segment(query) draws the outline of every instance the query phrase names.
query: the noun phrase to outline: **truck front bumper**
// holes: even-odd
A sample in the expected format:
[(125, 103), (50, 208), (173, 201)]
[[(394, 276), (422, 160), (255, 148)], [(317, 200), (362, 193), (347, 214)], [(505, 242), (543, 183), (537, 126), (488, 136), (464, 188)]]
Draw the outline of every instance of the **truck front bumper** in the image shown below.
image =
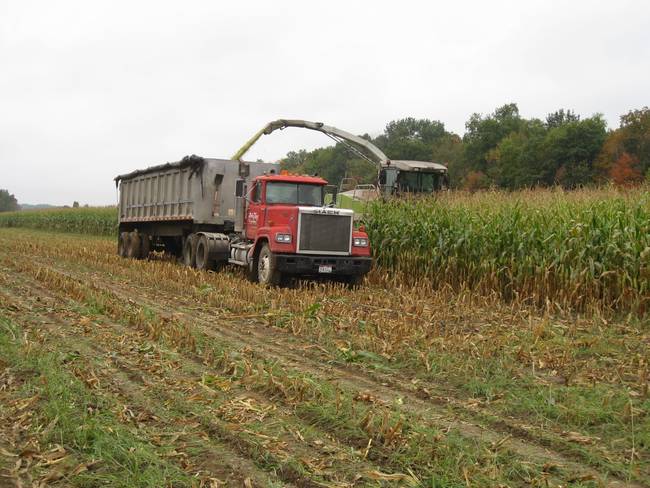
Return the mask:
[(318, 255), (284, 254), (276, 254), (275, 257), (277, 268), (281, 273), (307, 275), (317, 275), (322, 276), (333, 275), (337, 276), (364, 275), (369, 272), (373, 259), (369, 257)]

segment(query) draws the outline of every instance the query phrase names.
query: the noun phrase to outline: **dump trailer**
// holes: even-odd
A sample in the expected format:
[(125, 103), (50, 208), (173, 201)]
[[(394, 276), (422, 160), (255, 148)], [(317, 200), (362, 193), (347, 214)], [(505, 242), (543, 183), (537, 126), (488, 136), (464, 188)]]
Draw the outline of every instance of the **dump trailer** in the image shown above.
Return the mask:
[(114, 181), (119, 188), (119, 213), (118, 252), (120, 256), (139, 259), (148, 257), (152, 250), (165, 251), (179, 257), (185, 265), (204, 270), (217, 270), (228, 264), (245, 267), (250, 279), (268, 285), (279, 284), (292, 277), (324, 276), (351, 284), (358, 284), (371, 267), (370, 243), (363, 228), (354, 229), (353, 211), (324, 206), (326, 180), (318, 177), (280, 173), (280, 164), (204, 158), (193, 155), (176, 162), (159, 165), (117, 176)]

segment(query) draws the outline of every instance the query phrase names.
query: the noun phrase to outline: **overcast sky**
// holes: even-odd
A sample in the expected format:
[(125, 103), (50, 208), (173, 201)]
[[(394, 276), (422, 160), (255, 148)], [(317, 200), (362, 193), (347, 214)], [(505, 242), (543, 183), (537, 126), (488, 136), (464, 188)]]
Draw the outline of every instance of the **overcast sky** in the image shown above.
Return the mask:
[[(183, 1), (54, 1), (0, 0), (0, 186), (15, 194), (20, 203), (83, 204), (113, 204), (116, 198), (113, 176), (138, 168), (178, 159), (187, 154), (227, 158), (268, 121), (283, 117), (321, 121), (357, 133), (379, 134), (388, 121), (407, 116), (436, 119), (461, 135), (466, 121), (473, 112), (489, 113), (504, 103), (516, 102), (525, 117), (541, 117), (563, 106), (586, 116), (602, 112), (612, 128), (618, 126), (619, 114), (650, 104), (650, 1), (408, 1)], [(263, 138), (246, 157), (277, 160), (290, 150), (328, 145), (330, 140), (321, 134), (298, 129), (288, 129)]]

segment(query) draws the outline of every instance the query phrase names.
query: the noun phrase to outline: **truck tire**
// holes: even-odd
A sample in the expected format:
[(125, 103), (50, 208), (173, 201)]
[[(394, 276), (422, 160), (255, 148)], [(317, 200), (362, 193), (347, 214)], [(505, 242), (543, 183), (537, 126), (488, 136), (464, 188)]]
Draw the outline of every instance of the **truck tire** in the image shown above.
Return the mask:
[(127, 257), (128, 241), (128, 233), (126, 232), (121, 232), (118, 236), (118, 250), (117, 252), (119, 256), (123, 258)]
[(189, 234), (185, 240), (183, 247), (183, 263), (187, 266), (192, 267), (196, 267), (196, 248), (195, 244), (196, 240), (196, 234)]
[(209, 270), (215, 268), (215, 261), (212, 259), (210, 259), (210, 247), (208, 239), (205, 235), (201, 235), (196, 239), (195, 254), (195, 260), (196, 268), (200, 270)]
[(141, 241), (140, 237), (137, 232), (128, 232), (127, 247), (127, 257), (131, 259), (136, 259), (140, 257), (141, 251)]
[(268, 244), (264, 243), (262, 246), (257, 259), (257, 277), (259, 283), (268, 286), (275, 286), (280, 283), (282, 276), (280, 272), (277, 269), (273, 255)]

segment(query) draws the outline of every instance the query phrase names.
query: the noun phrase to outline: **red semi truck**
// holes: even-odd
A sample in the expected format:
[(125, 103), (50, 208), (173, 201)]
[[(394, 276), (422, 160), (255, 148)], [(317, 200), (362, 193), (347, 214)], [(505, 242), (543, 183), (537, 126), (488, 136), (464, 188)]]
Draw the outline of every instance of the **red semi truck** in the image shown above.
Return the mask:
[(324, 276), (354, 285), (359, 283), (370, 269), (372, 261), (368, 237), (363, 228), (354, 228), (353, 211), (325, 205), (326, 180), (315, 176), (280, 174), (278, 163), (248, 162), (202, 158), (193, 155), (180, 161), (133, 172), (114, 178), (120, 187), (118, 253), (124, 257), (141, 258), (148, 256), (151, 249), (163, 250), (178, 255), (186, 265), (202, 269), (218, 269), (226, 263), (246, 267), (251, 280), (270, 285), (279, 284), (292, 277)]

